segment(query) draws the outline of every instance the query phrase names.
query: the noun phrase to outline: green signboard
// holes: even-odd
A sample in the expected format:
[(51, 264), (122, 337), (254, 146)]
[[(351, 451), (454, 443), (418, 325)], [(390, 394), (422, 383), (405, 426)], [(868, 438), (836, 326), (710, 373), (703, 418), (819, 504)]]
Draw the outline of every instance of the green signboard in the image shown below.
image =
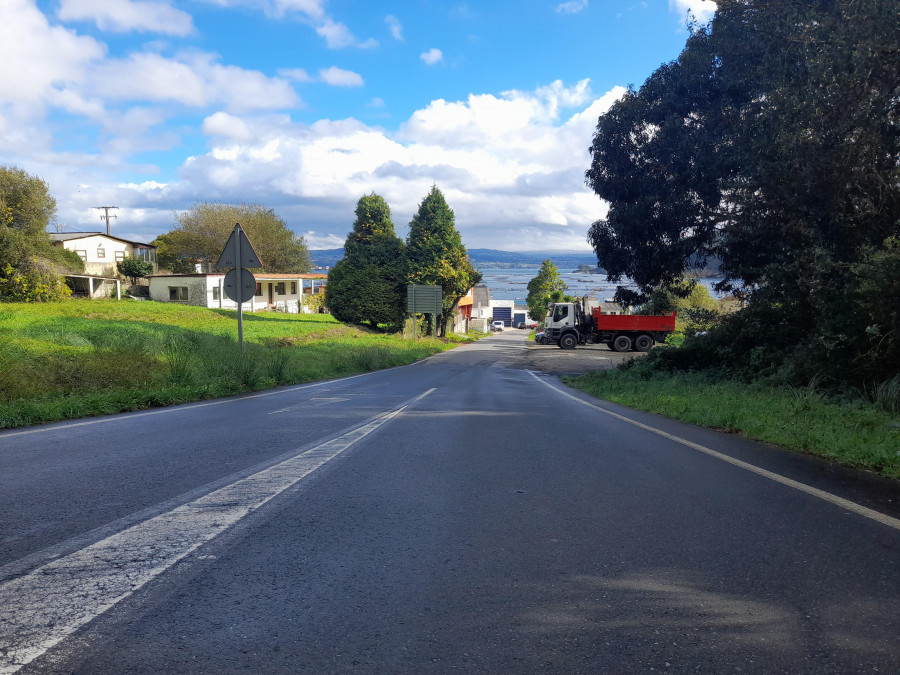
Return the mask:
[(442, 287), (435, 285), (407, 285), (407, 313), (440, 314), (442, 311)]

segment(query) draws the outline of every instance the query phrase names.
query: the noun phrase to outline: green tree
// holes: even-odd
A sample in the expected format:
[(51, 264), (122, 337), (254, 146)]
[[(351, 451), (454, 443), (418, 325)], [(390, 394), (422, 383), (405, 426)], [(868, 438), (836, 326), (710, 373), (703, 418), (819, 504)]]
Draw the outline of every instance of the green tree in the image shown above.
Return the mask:
[(784, 372), (788, 379), (801, 382), (822, 373), (842, 381), (884, 377), (869, 359), (860, 358), (885, 341), (863, 325), (855, 306), (863, 278), (868, 285), (880, 276), (860, 276), (900, 231), (900, 66), (896, 35), (896, 3), (878, 1), (722, 0), (710, 26), (694, 26), (684, 51), (675, 62), (661, 66), (638, 91), (631, 91), (599, 119), (591, 150), (592, 164), (586, 174), (587, 184), (612, 205), (606, 218), (593, 224), (588, 237), (613, 281), (629, 275), (639, 286), (638, 294), (620, 288), (616, 297), (635, 305), (659, 287), (686, 294), (692, 286), (678, 284), (688, 271), (714, 257), (721, 261), (722, 290), (729, 289), (748, 300), (745, 309), (727, 320), (728, 341), (715, 347), (723, 363), (752, 365), (762, 372)]
[(441, 286), (443, 299), (442, 313), (437, 322), (439, 335), (445, 335), (447, 321), (459, 300), (475, 285), (481, 281), (481, 274), (473, 267), (459, 233), (455, 226), (455, 217), (438, 187), (433, 185), (430, 192), (422, 201), (411, 222), (404, 255), (404, 259), (407, 283), (413, 284)]
[(560, 276), (558, 269), (551, 259), (544, 259), (537, 275), (528, 282), (527, 287), (528, 293), (526, 297), (526, 304), (528, 308), (528, 312), (532, 319), (540, 321), (546, 315), (548, 305), (551, 301), (551, 294), (555, 291), (563, 291), (567, 289), (567, 285)]
[(274, 211), (259, 204), (243, 204), (232, 205), (213, 202), (198, 202), (189, 209), (175, 214), (176, 224), (171, 231), (158, 238), (153, 243), (163, 248), (163, 260), (159, 264), (170, 269), (187, 264), (192, 267), (195, 261), (207, 261), (213, 266), (218, 259), (236, 223), (240, 223), (258, 254), (263, 265), (262, 270), (273, 273), (308, 273), (312, 267), (308, 250), (303, 238), (290, 230), (285, 223)]
[(374, 193), (359, 198), (355, 211), (356, 219), (344, 245), (344, 256), (329, 272), (325, 295), (325, 303), (334, 317), (345, 323), (367, 323), (374, 327), (382, 323), (393, 329), (402, 324), (405, 300), (405, 283), (402, 264), (403, 242), (395, 233), (389, 207), (383, 198)]
[(119, 273), (131, 279), (132, 284), (136, 284), (138, 278), (146, 277), (154, 272), (153, 264), (136, 257), (130, 256), (116, 263), (116, 266)]
[(56, 212), (56, 203), (44, 181), (16, 167), (0, 166), (0, 298), (19, 301), (44, 301), (69, 297), (70, 291), (63, 281), (62, 275), (67, 272), (79, 272), (84, 270), (83, 262), (75, 253), (54, 247), (46, 228)]

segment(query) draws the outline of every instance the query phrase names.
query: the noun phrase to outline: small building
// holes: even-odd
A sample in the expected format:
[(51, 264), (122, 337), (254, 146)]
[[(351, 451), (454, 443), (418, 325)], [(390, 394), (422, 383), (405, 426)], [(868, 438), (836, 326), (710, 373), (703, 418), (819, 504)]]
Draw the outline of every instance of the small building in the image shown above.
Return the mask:
[[(319, 273), (305, 274), (255, 273), (256, 291), (250, 301), (244, 303), (244, 308), (253, 311), (281, 311), (291, 313), (313, 313), (304, 300), (324, 292), (328, 275)], [(150, 300), (180, 303), (210, 308), (237, 309), (237, 303), (224, 295), (224, 273), (194, 273), (190, 274), (155, 275), (150, 277)]]
[(116, 264), (128, 257), (135, 257), (152, 264), (154, 272), (158, 270), (155, 245), (131, 241), (99, 232), (67, 232), (65, 233), (48, 233), (55, 246), (76, 252), (85, 264), (85, 274), (89, 276), (111, 278), (119, 277)]

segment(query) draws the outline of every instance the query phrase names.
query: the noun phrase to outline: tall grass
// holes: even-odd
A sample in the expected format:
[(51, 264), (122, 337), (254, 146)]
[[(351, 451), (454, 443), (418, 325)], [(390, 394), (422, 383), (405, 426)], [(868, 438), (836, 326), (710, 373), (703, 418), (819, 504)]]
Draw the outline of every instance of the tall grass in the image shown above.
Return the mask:
[(782, 389), (718, 380), (698, 374), (654, 374), (633, 369), (627, 370), (594, 371), (576, 378), (564, 378), (568, 384), (590, 394), (624, 405), (653, 412), (701, 426), (716, 428), (828, 458), (845, 464), (870, 470), (891, 477), (900, 478), (900, 416), (860, 400), (854, 403), (835, 403), (813, 387)]
[(0, 429), (184, 402), (365, 372), (404, 364), (453, 346), (449, 341), (423, 339), (414, 341), (343, 325), (326, 315), (254, 314), (244, 316), (244, 350), (236, 342), (236, 314), (232, 312), (150, 302), (88, 300), (39, 304), (3, 304), (0, 314)]

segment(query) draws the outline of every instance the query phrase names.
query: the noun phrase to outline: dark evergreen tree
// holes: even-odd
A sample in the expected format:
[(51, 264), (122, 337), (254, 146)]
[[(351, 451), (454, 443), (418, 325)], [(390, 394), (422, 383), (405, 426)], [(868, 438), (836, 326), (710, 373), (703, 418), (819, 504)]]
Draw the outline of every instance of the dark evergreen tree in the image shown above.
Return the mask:
[(481, 281), (481, 274), (473, 267), (459, 233), (455, 226), (455, 217), (440, 190), (435, 185), (422, 201), (411, 223), (404, 258), (407, 283), (442, 286), (443, 310), (437, 322), (439, 335), (446, 335), (446, 323), (458, 301), (476, 284)]
[(383, 198), (374, 192), (359, 199), (355, 212), (356, 219), (344, 245), (344, 257), (329, 271), (325, 302), (333, 316), (342, 322), (359, 324), (366, 323), (374, 327), (380, 324), (392, 329), (402, 325), (405, 308), (405, 285), (402, 266), (403, 241), (395, 234), (389, 207)]
[(729, 320), (722, 345), (706, 340), (721, 361), (784, 374), (801, 383), (817, 374), (858, 382), (893, 375), (900, 364), (897, 332), (889, 327), (898, 309), (862, 316), (857, 301), (861, 285), (870, 290), (896, 252), (889, 243), (900, 233), (900, 57), (897, 44), (897, 4), (895, 0), (721, 0), (710, 26), (694, 26), (684, 51), (675, 62), (660, 67), (638, 91), (632, 91), (600, 118), (591, 149), (593, 162), (586, 174), (587, 184), (612, 205), (606, 218), (592, 225), (588, 236), (612, 281), (631, 276), (640, 288), (637, 294), (621, 289), (617, 298), (634, 305), (658, 287), (686, 293), (691, 287), (678, 282), (712, 256), (721, 261), (722, 288), (734, 290), (750, 303), (739, 316)]

